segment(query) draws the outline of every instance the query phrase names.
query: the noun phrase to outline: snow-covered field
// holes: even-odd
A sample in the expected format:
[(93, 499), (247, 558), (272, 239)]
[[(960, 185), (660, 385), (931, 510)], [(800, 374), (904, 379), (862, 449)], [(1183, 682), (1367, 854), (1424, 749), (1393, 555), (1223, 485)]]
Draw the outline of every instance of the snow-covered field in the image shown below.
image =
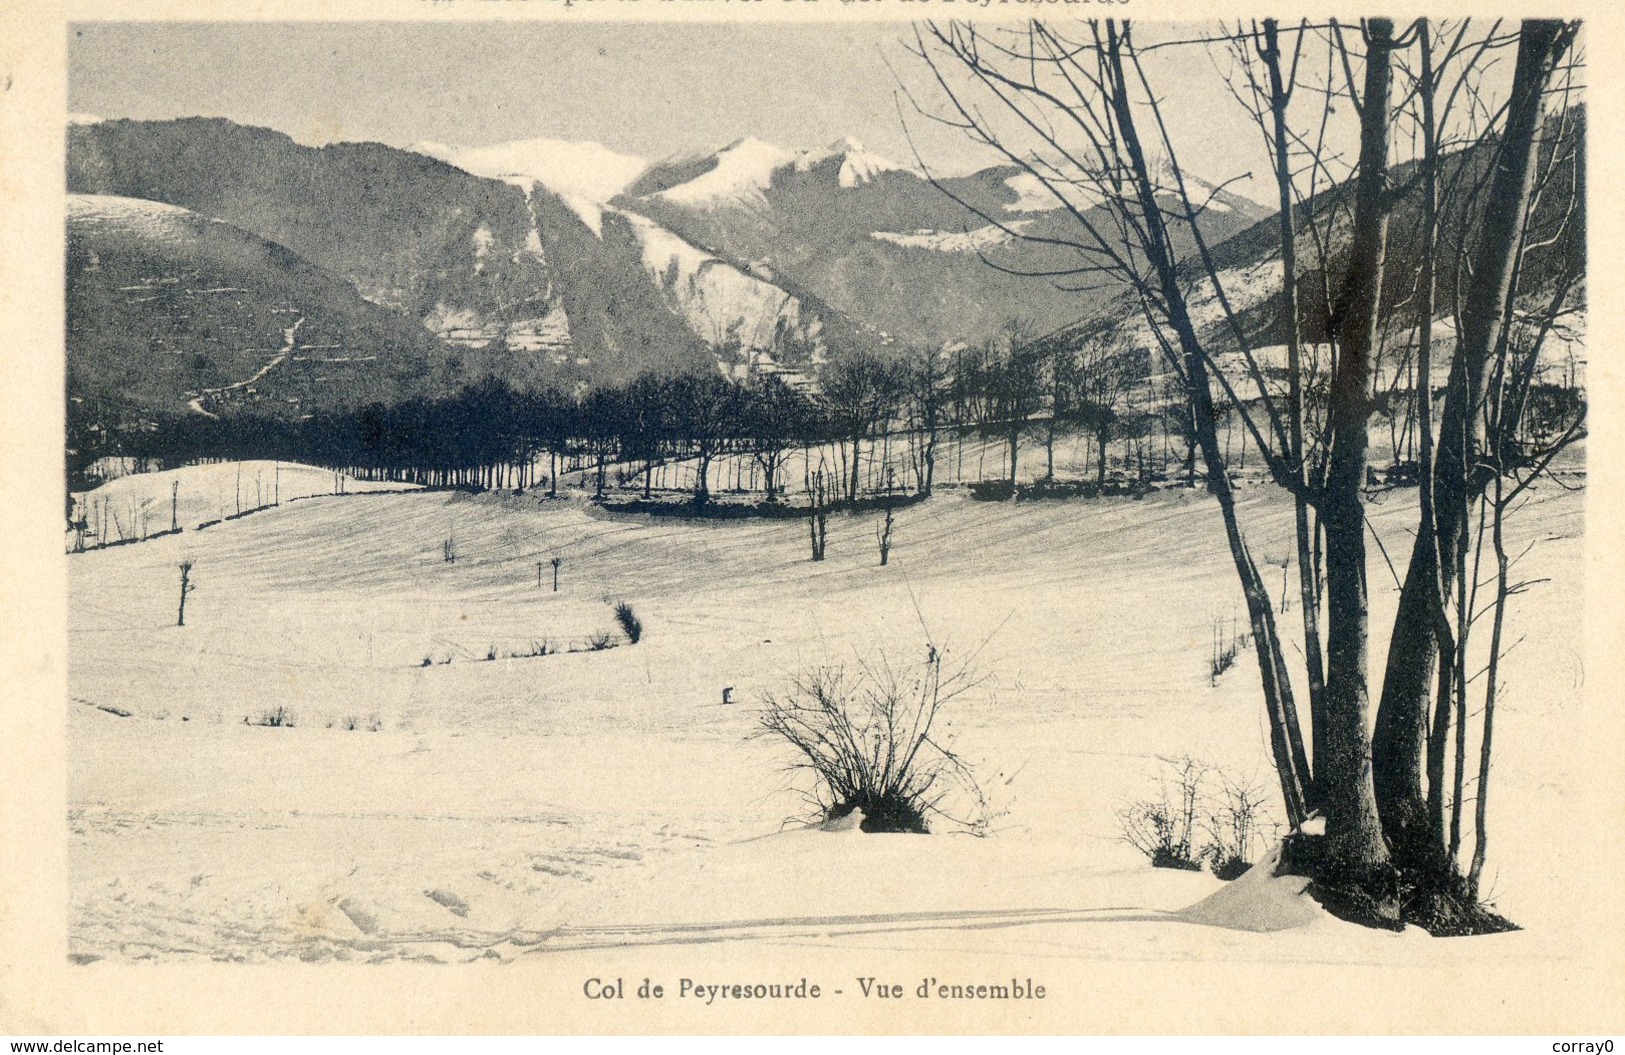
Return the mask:
[[(409, 489), (415, 485), (359, 480), (323, 469), (292, 463), (261, 460), (197, 465), (178, 470), (120, 475), (90, 492), (74, 493), (73, 517), (86, 523), (83, 545), (89, 547), (142, 539), (175, 526), (188, 529), (277, 503), (288, 503), (315, 496)], [(71, 551), (78, 542), (75, 532), (68, 532), (67, 545)]]
[[(418, 493), (311, 498), (209, 528), (70, 557), (70, 951), (78, 960), (460, 961), (712, 941), (834, 949), (949, 950), (1094, 960), (1464, 964), (1492, 953), (1560, 960), (1586, 948), (1588, 906), (1571, 885), (1585, 847), (1573, 838), (1571, 806), (1585, 784), (1577, 758), (1546, 747), (1580, 706), (1582, 492), (1547, 488), (1513, 521), (1516, 540), (1539, 539), (1518, 576), (1545, 580), (1517, 599), (1499, 740), (1488, 887), (1524, 932), (1463, 942), (1366, 931), (1307, 910), (1303, 927), (1261, 934), (1170, 915), (1224, 887), (1210, 875), (1155, 870), (1117, 837), (1116, 808), (1147, 789), (1162, 755), (1190, 753), (1267, 784), (1271, 774), (1251, 652), (1212, 686), (1207, 668), (1214, 625), (1241, 612), (1215, 506), (1197, 492), (1166, 491), (1141, 499), (985, 505), (951, 491), (898, 514), (891, 566), (878, 568), (873, 516), (833, 518), (826, 562), (810, 563), (802, 521), (699, 523), (602, 515), (569, 498)], [(799, 668), (887, 651), (915, 658), (927, 647), (922, 621), (952, 660), (974, 657), (987, 683), (957, 703), (953, 733), (1003, 811), (992, 835), (883, 836), (812, 830), (776, 745), (753, 736), (755, 699)], [(1244, 488), (1243, 514), (1260, 555), (1287, 552), (1288, 508), (1275, 490)], [(1372, 525), (1396, 563), (1406, 555), (1415, 494), (1397, 491), (1372, 507)], [(1397, 591), (1380, 554), (1372, 552), (1373, 627), (1389, 623)], [(618, 601), (631, 603), (646, 628), (642, 642), (625, 644), (612, 615)], [(227, 469), (181, 470), (182, 493), (219, 491)], [(184, 629), (175, 625), (181, 559), (194, 563)], [(1289, 917), (1301, 903), (1284, 887), (1262, 899)], [(1248, 914), (1220, 909), (1198, 916), (1236, 925)], [(608, 632), (620, 646), (585, 651), (593, 635)], [(1387, 642), (1374, 635), (1373, 672)]]

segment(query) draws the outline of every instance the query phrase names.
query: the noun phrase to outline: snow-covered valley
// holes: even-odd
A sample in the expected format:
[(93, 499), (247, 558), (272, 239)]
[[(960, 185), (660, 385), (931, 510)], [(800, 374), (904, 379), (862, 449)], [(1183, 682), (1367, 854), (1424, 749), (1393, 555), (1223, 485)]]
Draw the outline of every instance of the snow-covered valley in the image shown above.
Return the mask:
[[(978, 504), (954, 489), (899, 513), (891, 565), (876, 567), (873, 513), (833, 519), (826, 562), (809, 562), (801, 520), (710, 523), (603, 514), (574, 499), (434, 492), (317, 497), (209, 528), (70, 557), (70, 953), (78, 960), (472, 961), (723, 941), (765, 947), (1041, 954), (1071, 960), (1181, 961), (1222, 956), (1273, 962), (1450, 964), (1497, 953), (1558, 962), (1586, 948), (1588, 908), (1569, 889), (1586, 780), (1582, 759), (1545, 750), (1581, 706), (1581, 550), (1584, 492), (1547, 487), (1512, 522), (1520, 540), (1540, 540), (1519, 571), (1542, 582), (1517, 600), (1501, 723), (1489, 882), (1498, 906), (1526, 930), (1463, 943), (1370, 931), (1334, 920), (1289, 890), (1272, 896), (1309, 907), (1307, 925), (1262, 934), (1173, 915), (1225, 886), (1210, 874), (1156, 870), (1118, 837), (1116, 809), (1147, 791), (1163, 757), (1188, 753), (1268, 785), (1268, 750), (1251, 652), (1211, 685), (1208, 664), (1213, 628), (1240, 609), (1215, 506), (1198, 492), (1170, 490), (1135, 499)], [(755, 734), (758, 697), (809, 665), (923, 652), (928, 633), (954, 660), (973, 660), (988, 680), (950, 712), (957, 749), (976, 767), (998, 815), (987, 838), (820, 832), (783, 772), (784, 748)], [(1242, 513), (1261, 554), (1285, 543), (1291, 511), (1272, 488), (1245, 488)], [(1397, 561), (1406, 551), (1415, 495), (1400, 490), (1372, 506), (1373, 528)], [(1373, 553), (1373, 627), (1385, 627), (1398, 591)], [(616, 632), (612, 605), (632, 604), (646, 629), (635, 645)], [(185, 628), (174, 625), (182, 558), (194, 564)], [(1377, 673), (1385, 638), (1372, 639)]]

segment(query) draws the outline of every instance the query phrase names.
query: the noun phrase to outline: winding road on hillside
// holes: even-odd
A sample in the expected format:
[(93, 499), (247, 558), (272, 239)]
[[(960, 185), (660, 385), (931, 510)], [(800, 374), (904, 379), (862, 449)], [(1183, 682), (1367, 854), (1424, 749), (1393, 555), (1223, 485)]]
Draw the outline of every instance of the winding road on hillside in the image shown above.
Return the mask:
[(204, 390), (188, 402), (190, 409), (206, 417), (218, 419), (218, 415), (204, 408), (203, 399), (234, 390), (243, 389), (255, 384), (263, 378), (272, 370), (290, 357), (295, 348), (296, 334), (306, 320), (302, 314), (291, 326), (283, 330), (284, 346), (278, 353), (255, 373), (247, 379), (225, 386)]

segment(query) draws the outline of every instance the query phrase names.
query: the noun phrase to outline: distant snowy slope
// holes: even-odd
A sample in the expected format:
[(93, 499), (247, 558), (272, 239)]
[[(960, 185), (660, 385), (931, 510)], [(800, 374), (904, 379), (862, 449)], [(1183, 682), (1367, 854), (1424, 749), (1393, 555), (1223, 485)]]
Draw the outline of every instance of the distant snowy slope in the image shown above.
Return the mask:
[(707, 167), (694, 177), (658, 192), (658, 196), (671, 203), (694, 207), (766, 205), (765, 191), (770, 187), (776, 170), (795, 163), (797, 155), (789, 150), (755, 138), (747, 137), (728, 145), (709, 157)]
[(172, 523), (185, 530), (247, 510), (313, 496), (417, 489), (416, 484), (366, 481), (328, 469), (292, 462), (260, 460), (196, 465), (157, 472), (140, 472), (122, 476), (88, 491), (72, 493), (75, 519), (84, 518), (88, 523), (87, 545), (137, 538), (170, 529)]
[[(783, 335), (792, 334), (810, 344), (815, 343), (824, 328), (816, 316), (806, 315), (799, 299), (774, 284), (755, 277), (691, 245), (654, 222), (633, 213), (610, 210), (629, 224), (641, 247), (644, 268), (673, 311), (681, 315), (701, 338), (719, 348), (735, 337), (744, 349), (783, 352)], [(805, 361), (780, 365), (807, 366)]]
[(836, 141), (823, 150), (806, 152), (796, 160), (797, 171), (808, 171), (829, 160), (839, 158), (838, 186), (849, 189), (872, 182), (881, 172), (910, 171), (906, 167), (878, 154), (866, 150), (861, 142), (849, 136)]
[(649, 167), (645, 159), (620, 153), (596, 143), (536, 138), (478, 147), (462, 147), (433, 142), (422, 142), (414, 145), (414, 151), (446, 162), (471, 174), (488, 178), (519, 177), (536, 181), (561, 196), (582, 198), (594, 203), (605, 203), (622, 192)]
[[(856, 140), (845, 136), (820, 149), (795, 152), (756, 140), (742, 140), (716, 152), (659, 161), (629, 186), (615, 206), (647, 218), (685, 241), (787, 289), (804, 294), (874, 329), (882, 342), (938, 340), (949, 334), (972, 341), (984, 338), (1019, 317), (1045, 330), (1067, 325), (1115, 293), (1100, 282), (1081, 292), (1063, 278), (1079, 266), (1068, 245), (1076, 237), (1077, 215), (1103, 208), (1102, 198), (1086, 186), (1062, 187), (1059, 198), (1028, 170), (1003, 164), (958, 177), (931, 176), (870, 151)], [(1215, 194), (1203, 219), (1204, 236), (1215, 245), (1263, 216), (1256, 206), (1223, 192)], [(1190, 177), (1187, 185), (1200, 203), (1213, 191), (1210, 184)]]
[(940, 252), (972, 254), (1008, 242), (1030, 225), (1030, 221), (1018, 220), (1005, 225), (989, 225), (969, 231), (951, 232), (924, 230), (909, 233), (887, 232), (874, 232), (871, 238), (905, 248), (929, 249)]
[(87, 195), (71, 194), (66, 197), (66, 210), (70, 231), (113, 231), (132, 237), (173, 244), (184, 243), (209, 226), (219, 224), (221, 230), (230, 230), (222, 221), (202, 216), (182, 207), (149, 200), (111, 195)]

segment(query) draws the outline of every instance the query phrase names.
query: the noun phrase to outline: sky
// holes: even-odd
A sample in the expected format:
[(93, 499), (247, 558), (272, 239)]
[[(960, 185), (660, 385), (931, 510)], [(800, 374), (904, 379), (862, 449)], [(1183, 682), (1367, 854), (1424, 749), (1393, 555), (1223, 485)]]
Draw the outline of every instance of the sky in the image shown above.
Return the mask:
[[(998, 159), (966, 142), (963, 134), (920, 117), (898, 93), (899, 78), (918, 98), (933, 104), (938, 96), (921, 61), (903, 46), (912, 36), (907, 23), (765, 25), (518, 22), (479, 23), (80, 23), (70, 27), (69, 110), (109, 118), (221, 117), (279, 130), (308, 145), (367, 139), (401, 147), (428, 140), (468, 147), (539, 137), (595, 142), (649, 160), (718, 146), (751, 135), (794, 149), (816, 148), (849, 136), (899, 163), (915, 162), (904, 121), (924, 161), (946, 172), (969, 171)], [(1205, 49), (1196, 46), (1158, 63), (1157, 86), (1167, 96), (1184, 165), (1211, 180), (1258, 168), (1258, 133), (1225, 90)], [(1266, 185), (1257, 180), (1231, 189), (1267, 201)]]

